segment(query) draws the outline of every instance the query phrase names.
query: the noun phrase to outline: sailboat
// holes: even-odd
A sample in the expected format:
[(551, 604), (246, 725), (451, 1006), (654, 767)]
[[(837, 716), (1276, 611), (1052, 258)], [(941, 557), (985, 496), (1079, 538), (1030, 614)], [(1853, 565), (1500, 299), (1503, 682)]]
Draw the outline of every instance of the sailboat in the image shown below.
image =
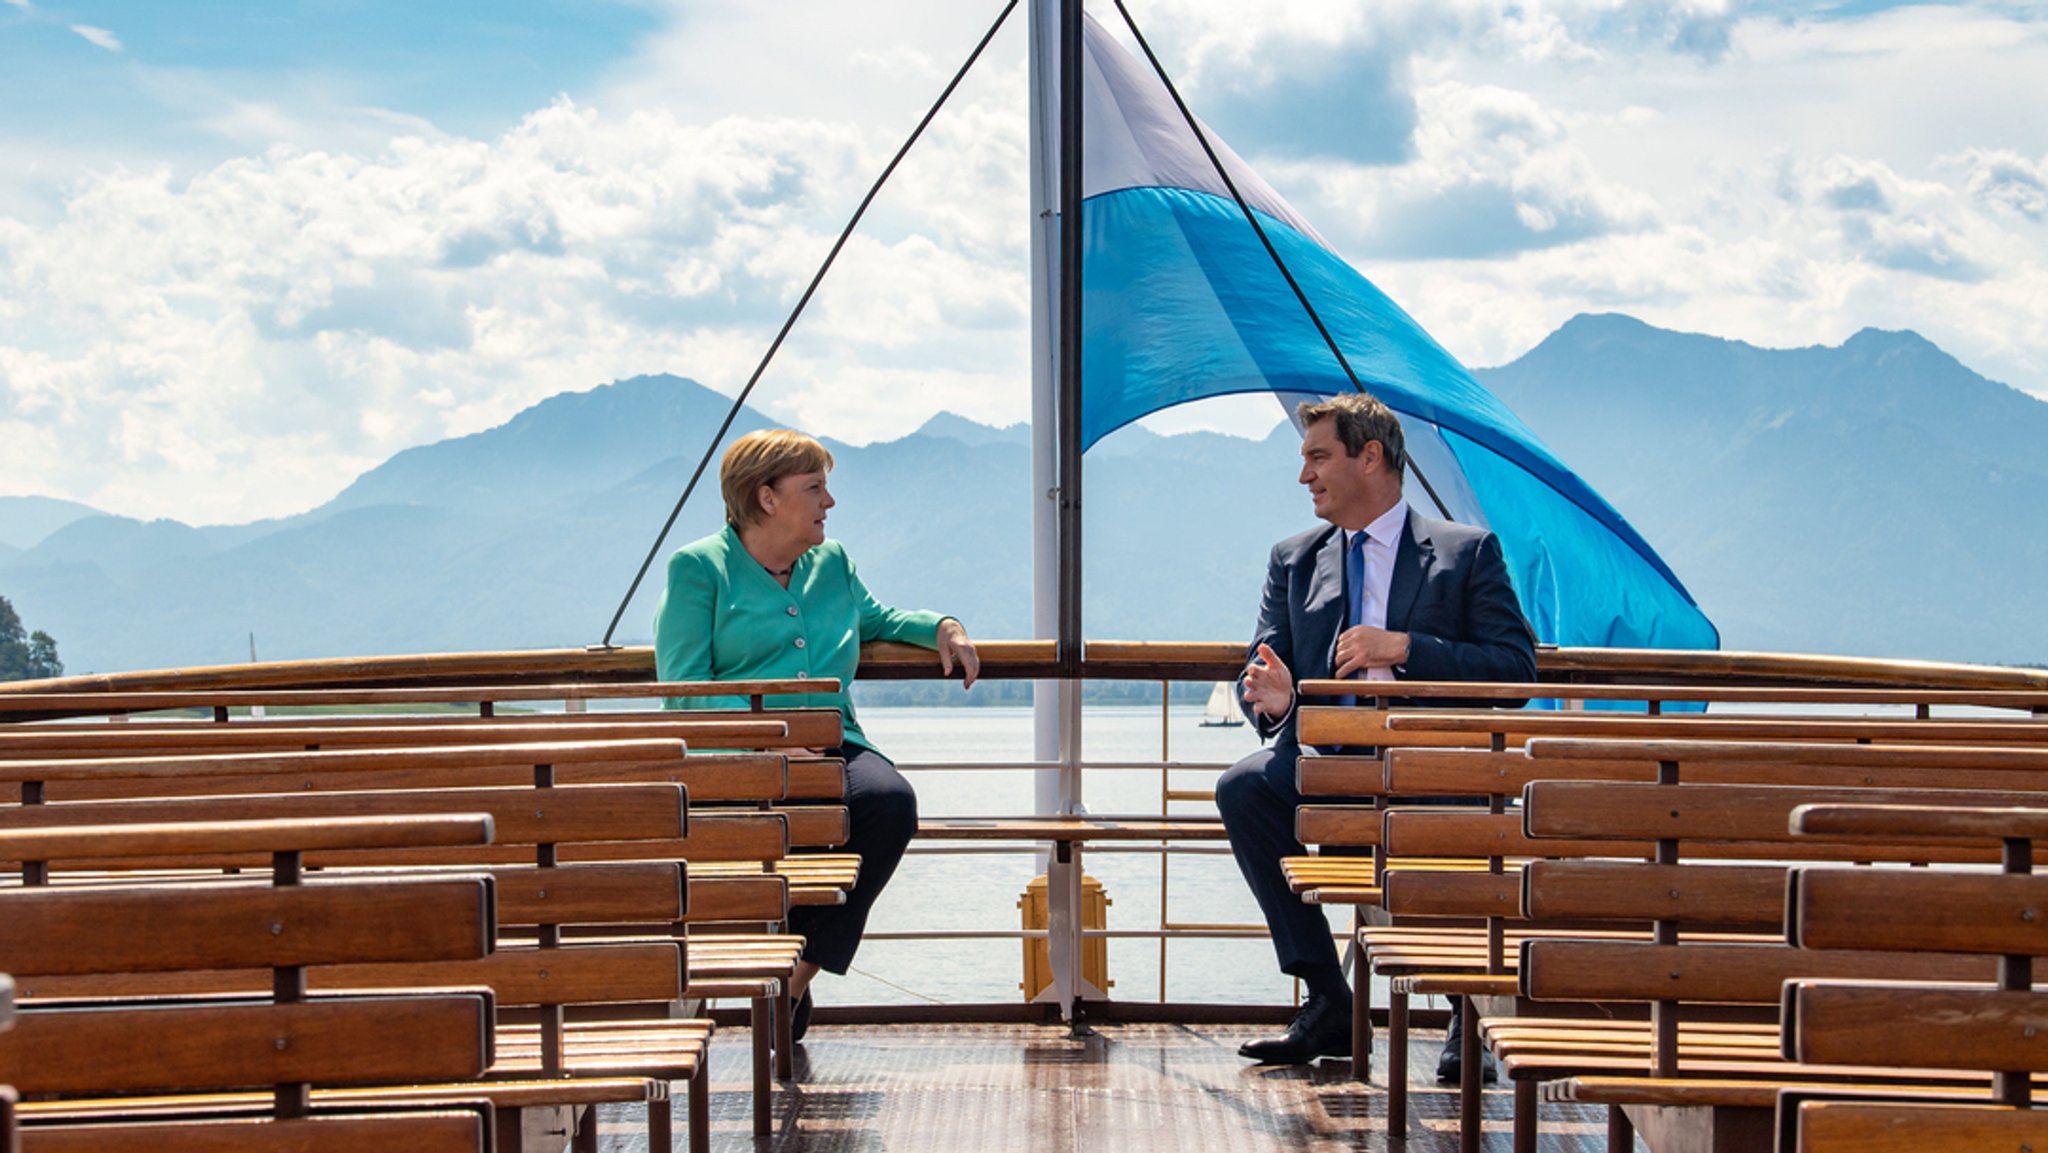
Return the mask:
[(1220, 681), (1215, 683), (1205, 706), (1203, 720), (1199, 723), (1203, 727), (1240, 727), (1247, 723), (1239, 707), (1233, 682)]

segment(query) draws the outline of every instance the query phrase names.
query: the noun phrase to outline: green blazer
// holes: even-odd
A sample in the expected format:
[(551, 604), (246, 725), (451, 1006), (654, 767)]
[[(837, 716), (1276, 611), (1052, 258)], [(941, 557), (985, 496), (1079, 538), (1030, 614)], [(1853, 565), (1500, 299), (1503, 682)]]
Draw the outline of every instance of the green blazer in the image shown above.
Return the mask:
[[(879, 640), (900, 641), (935, 649), (938, 624), (947, 618), (933, 612), (895, 610), (877, 602), (863, 584), (840, 543), (828, 539), (797, 559), (786, 590), (745, 550), (735, 529), (729, 524), (718, 533), (685, 546), (670, 557), (666, 589), (654, 621), (657, 674), (664, 681), (817, 678), (837, 678), (842, 684), (840, 692), (767, 697), (766, 707), (836, 707), (842, 715), (846, 743), (872, 749), (856, 719), (849, 693), (862, 643)], [(746, 708), (746, 697), (669, 698), (669, 708)]]

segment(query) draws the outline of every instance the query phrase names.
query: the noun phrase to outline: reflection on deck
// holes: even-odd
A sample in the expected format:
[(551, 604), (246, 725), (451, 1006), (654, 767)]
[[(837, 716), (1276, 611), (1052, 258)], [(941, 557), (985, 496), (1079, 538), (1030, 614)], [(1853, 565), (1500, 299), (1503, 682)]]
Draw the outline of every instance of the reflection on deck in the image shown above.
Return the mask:
[[(1419, 1031), (1411, 1059), (1413, 1124), (1405, 1143), (1385, 1138), (1384, 1037), (1373, 1064), (1379, 1084), (1355, 1084), (1342, 1062), (1312, 1068), (1254, 1068), (1235, 1055), (1239, 1044), (1272, 1028), (1242, 1025), (1124, 1024), (1099, 1026), (1094, 1036), (1075, 1041), (1058, 1025), (920, 1025), (820, 1026), (798, 1051), (798, 1082), (779, 1094), (774, 1136), (757, 1144), (752, 1136), (745, 1030), (726, 1030), (713, 1050), (713, 1149), (816, 1153), (937, 1153), (964, 1150), (1092, 1151), (1159, 1150), (1246, 1153), (1392, 1149), (1418, 1153), (1449, 1153), (1458, 1147), (1456, 1093), (1429, 1080), (1441, 1033)], [(1545, 1106), (1542, 1153), (1573, 1153), (1605, 1148), (1605, 1111)], [(636, 1108), (606, 1109), (601, 1150), (638, 1153), (646, 1149), (643, 1114)], [(1509, 1150), (1510, 1094), (1500, 1088), (1486, 1094), (1485, 1150)]]

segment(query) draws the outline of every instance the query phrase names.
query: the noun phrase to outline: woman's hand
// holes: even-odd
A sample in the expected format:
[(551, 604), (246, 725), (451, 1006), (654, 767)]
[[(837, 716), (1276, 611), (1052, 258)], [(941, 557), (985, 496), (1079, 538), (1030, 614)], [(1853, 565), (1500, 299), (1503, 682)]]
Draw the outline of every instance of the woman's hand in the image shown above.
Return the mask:
[(957, 663), (961, 670), (963, 688), (971, 687), (977, 678), (980, 665), (978, 652), (959, 621), (951, 617), (940, 622), (937, 633), (937, 649), (943, 672), (949, 676)]

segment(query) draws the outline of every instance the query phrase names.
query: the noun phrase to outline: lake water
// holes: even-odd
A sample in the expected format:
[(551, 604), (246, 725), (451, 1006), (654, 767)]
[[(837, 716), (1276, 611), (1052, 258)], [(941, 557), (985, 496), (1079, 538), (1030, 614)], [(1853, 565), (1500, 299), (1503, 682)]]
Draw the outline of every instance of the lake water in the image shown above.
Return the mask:
[[(918, 764), (1028, 762), (1032, 757), (1032, 716), (1030, 708), (893, 708), (863, 707), (860, 714), (865, 733), (910, 776), (925, 817), (1027, 815), (1033, 810), (1034, 778), (1030, 770), (919, 771)], [(1020, 1001), (1024, 944), (1017, 939), (916, 941), (869, 939), (846, 977), (822, 976), (817, 988), (820, 1001), (837, 1005)], [(1034, 852), (943, 854), (915, 844), (870, 917), (870, 933), (1020, 928), (1018, 900), (1038, 868)], [(1111, 930), (1157, 929), (1164, 919), (1177, 923), (1259, 925), (1262, 920), (1234, 862), (1220, 844), (1200, 855), (1175, 855), (1166, 866), (1166, 897), (1162, 908), (1160, 855), (1092, 849), (1084, 857), (1085, 871), (1105, 886)], [(1270, 942), (1260, 939), (1176, 939), (1166, 945), (1165, 1000), (1180, 1002), (1285, 1004), (1293, 983), (1278, 972)], [(1173, 790), (1210, 790), (1220, 769), (1259, 746), (1250, 727), (1202, 727), (1200, 703), (1174, 705), (1165, 729), (1170, 759), (1188, 766), (1165, 773)], [(1086, 762), (1159, 761), (1162, 730), (1160, 707), (1154, 706), (1089, 706), (1082, 721)], [(1085, 804), (1096, 814), (1155, 814), (1161, 811), (1162, 771), (1156, 767), (1140, 770), (1088, 770), (1084, 785)], [(1161, 996), (1161, 949), (1156, 939), (1109, 940), (1110, 995), (1119, 1000), (1158, 1000)], [(1170, 812), (1213, 816), (1208, 802), (1174, 802)]]

